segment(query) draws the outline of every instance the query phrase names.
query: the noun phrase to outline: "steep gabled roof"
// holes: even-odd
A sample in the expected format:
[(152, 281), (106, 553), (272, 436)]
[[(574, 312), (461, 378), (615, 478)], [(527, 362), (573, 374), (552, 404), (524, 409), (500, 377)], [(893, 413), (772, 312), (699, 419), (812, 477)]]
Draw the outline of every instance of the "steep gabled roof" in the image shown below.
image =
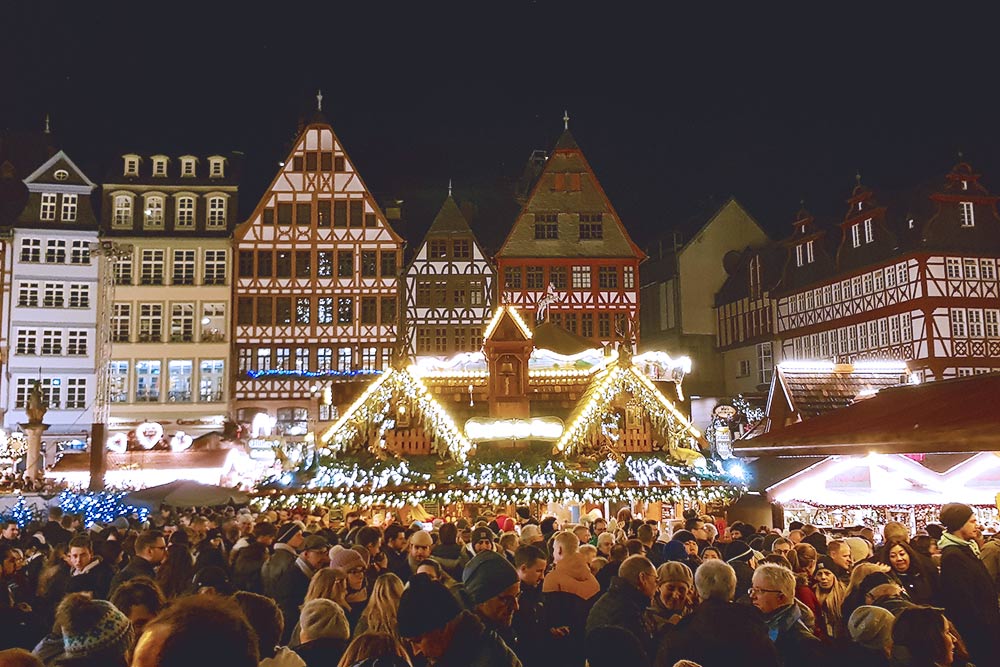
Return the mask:
[(449, 193), (425, 235), (425, 239), (438, 236), (458, 235), (474, 235), (465, 217), (459, 208), (453, 197)]
[(52, 175), (58, 166), (68, 167), (67, 171), (70, 171), (70, 177), (63, 183), (71, 185), (81, 185), (93, 189), (97, 187), (63, 150), (59, 150), (24, 179), (25, 184), (30, 188), (37, 181), (42, 181), (48, 183), (57, 183)]
[[(646, 254), (633, 242), (584, 155), (567, 129), (563, 132), (519, 215), (497, 255), (498, 258), (513, 257), (628, 257), (643, 260)], [(534, 238), (535, 214), (601, 214), (603, 218), (603, 239), (580, 242), (578, 222), (560, 219), (558, 238), (539, 241)]]

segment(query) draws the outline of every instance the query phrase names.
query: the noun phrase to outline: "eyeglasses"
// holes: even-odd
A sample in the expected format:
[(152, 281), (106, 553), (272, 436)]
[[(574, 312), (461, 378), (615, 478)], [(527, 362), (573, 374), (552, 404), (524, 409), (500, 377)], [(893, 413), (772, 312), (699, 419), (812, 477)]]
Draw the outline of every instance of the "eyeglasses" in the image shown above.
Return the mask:
[(750, 596), (758, 595), (762, 593), (768, 593), (783, 594), (783, 591), (774, 589), (767, 589), (752, 587), (747, 590), (747, 594)]
[(347, 570), (346, 571), (347, 574), (355, 575), (363, 573), (367, 570), (363, 567), (355, 567)]

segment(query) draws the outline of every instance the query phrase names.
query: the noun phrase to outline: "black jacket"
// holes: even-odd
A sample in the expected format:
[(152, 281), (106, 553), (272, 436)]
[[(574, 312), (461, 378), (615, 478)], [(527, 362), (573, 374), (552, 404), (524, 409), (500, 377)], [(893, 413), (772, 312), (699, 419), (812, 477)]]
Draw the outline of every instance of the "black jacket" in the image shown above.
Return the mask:
[(135, 578), (142, 577), (146, 577), (156, 581), (156, 570), (154, 565), (148, 561), (140, 557), (136, 556), (129, 561), (128, 565), (112, 577), (109, 589), (109, 596), (120, 585)]
[(967, 546), (949, 545), (944, 547), (941, 555), (940, 600), (944, 607), (946, 617), (953, 622), (965, 641), (973, 663), (980, 665), (994, 664), (997, 642), (997, 635), (1000, 630), (1000, 612), (995, 588), (988, 571), (976, 554)]
[(348, 641), (329, 637), (310, 641), (295, 647), (294, 651), (301, 657), (308, 667), (324, 667), (337, 665), (346, 649)]
[(90, 591), (95, 599), (108, 599), (111, 583), (115, 575), (114, 569), (102, 561), (85, 573), (71, 577), (67, 585), (67, 593)]
[(468, 611), (463, 611), (458, 618), (458, 626), (450, 644), (440, 658), (434, 663), (434, 667), (523, 667), (520, 660), (498, 635), (488, 630), (476, 615)]
[(55, 521), (50, 521), (45, 524), (41, 531), (45, 538), (47, 546), (54, 547), (60, 544), (67, 545), (74, 535), (70, 531), (62, 527), (60, 523)]
[(587, 636), (596, 628), (604, 626), (616, 626), (634, 634), (649, 656), (652, 652), (652, 634), (646, 623), (644, 613), (650, 603), (650, 598), (623, 579), (616, 577), (611, 581), (608, 591), (597, 600), (587, 617), (586, 626)]
[(680, 621), (673, 632), (665, 636), (657, 654), (656, 665), (660, 667), (670, 667), (680, 660), (686, 659), (705, 667), (729, 667), (742, 664), (758, 667), (778, 667), (778, 655), (768, 636), (768, 630), (759, 611), (752, 606), (710, 599), (703, 602), (689, 615)]
[(543, 607), (541, 586), (530, 587), (522, 584), (518, 610), (514, 613), (511, 630), (517, 639), (516, 653), (526, 667), (546, 664), (544, 652), (547, 648), (548, 628), (543, 625)]

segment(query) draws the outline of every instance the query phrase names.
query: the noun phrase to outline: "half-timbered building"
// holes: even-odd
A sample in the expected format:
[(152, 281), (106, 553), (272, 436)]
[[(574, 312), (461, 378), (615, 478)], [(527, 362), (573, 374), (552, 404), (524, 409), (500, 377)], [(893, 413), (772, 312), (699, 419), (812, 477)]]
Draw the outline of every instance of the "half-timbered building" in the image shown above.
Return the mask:
[(420, 355), (451, 355), (457, 352), (477, 352), (483, 344), (483, 332), (492, 313), (496, 272), (450, 192), (406, 271), (406, 308), (409, 349)]
[(879, 205), (873, 192), (859, 184), (851, 195), (836, 245), (823, 242), (822, 231), (813, 229), (811, 219), (796, 220), (796, 233), (785, 243), (788, 250), (782, 281), (776, 295), (777, 332), (785, 359), (824, 359), (842, 362), (883, 359), (906, 360), (919, 378), (931, 380), (1000, 370), (1000, 303), (998, 299), (997, 261), (1000, 256), (1000, 221), (996, 208), (997, 197), (990, 194), (968, 162), (959, 162), (931, 192), (903, 198), (893, 211)]
[(638, 340), (639, 287), (638, 266), (646, 255), (632, 240), (580, 148), (567, 128), (556, 144), (504, 243), (496, 256), (500, 299), (528, 310), (535, 310), (544, 299), (549, 320), (596, 343), (607, 344), (627, 338)]
[(396, 342), (398, 287), (403, 241), (391, 227), (332, 128), (318, 113), (298, 134), (293, 147), (248, 220), (239, 226), (233, 239), (238, 254), (235, 299), (234, 341), (237, 359), (234, 404), (237, 421), (249, 423), (261, 412), (276, 420), (275, 428), (280, 435), (299, 436), (333, 415), (325, 382), (375, 372), (388, 366)]

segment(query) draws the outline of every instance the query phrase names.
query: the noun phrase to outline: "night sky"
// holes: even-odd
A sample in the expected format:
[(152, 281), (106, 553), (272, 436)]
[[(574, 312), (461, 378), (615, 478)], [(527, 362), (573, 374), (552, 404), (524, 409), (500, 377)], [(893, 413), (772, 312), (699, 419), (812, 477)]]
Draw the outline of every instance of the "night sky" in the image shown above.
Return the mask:
[[(243, 151), (246, 156), (240, 203), (244, 215), (253, 208), (288, 148), (299, 118), (312, 112), (316, 88), (324, 90), (324, 111), (370, 188), (379, 199), (400, 198), (407, 203), (404, 235), (416, 242), (454, 179), (456, 197), (493, 208), (485, 193), (520, 174), (532, 149), (550, 149), (561, 132), (563, 109), (569, 109), (571, 129), (628, 228), (643, 246), (714, 199), (736, 195), (772, 235), (785, 236), (801, 199), (819, 216), (841, 216), (857, 170), (875, 190), (905, 188), (945, 174), (962, 150), (994, 191), (1000, 191), (1000, 53), (997, 20), (966, 4), (940, 4), (938, 14), (917, 14), (911, 5), (876, 11), (869, 5), (831, 4), (829, 14), (795, 4), (763, 14), (761, 2), (737, 12), (718, 5), (702, 13), (659, 2), (660, 9), (611, 2), (359, 3), (365, 10), (345, 9), (346, 2), (266, 3), (272, 15), (246, 4), (201, 3), (24, 3), (5, 7), (0, 52), (0, 129), (20, 131), (41, 126), (48, 111), (61, 146), (99, 182), (121, 152), (180, 154)], [(490, 240), (506, 233), (493, 222), (509, 214), (485, 211), (479, 223)]]

